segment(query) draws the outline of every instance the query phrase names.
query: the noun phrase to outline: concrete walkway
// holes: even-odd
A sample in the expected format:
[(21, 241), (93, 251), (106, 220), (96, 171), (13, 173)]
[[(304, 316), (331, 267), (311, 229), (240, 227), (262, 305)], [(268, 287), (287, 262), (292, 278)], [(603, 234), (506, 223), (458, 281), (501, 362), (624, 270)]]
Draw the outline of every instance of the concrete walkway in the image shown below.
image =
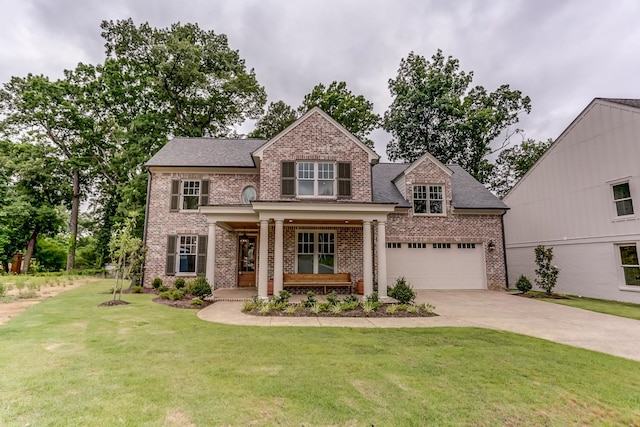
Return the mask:
[(241, 312), (242, 303), (237, 301), (219, 301), (200, 311), (198, 317), (207, 321), (237, 325), (270, 326), (302, 326), (387, 328), (410, 327), (480, 327), (518, 333), (569, 345), (640, 361), (640, 321), (598, 313), (541, 301), (519, 297), (496, 291), (418, 291), (417, 303), (427, 302), (435, 306), (439, 317), (421, 318), (342, 318), (320, 317), (263, 317), (247, 315)]

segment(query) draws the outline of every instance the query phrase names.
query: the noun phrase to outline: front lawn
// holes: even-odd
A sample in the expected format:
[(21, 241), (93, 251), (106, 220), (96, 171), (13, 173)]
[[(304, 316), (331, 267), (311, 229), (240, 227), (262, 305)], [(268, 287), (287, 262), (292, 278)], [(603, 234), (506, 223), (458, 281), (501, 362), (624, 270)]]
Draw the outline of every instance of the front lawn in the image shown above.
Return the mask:
[(229, 426), (262, 425), (306, 426), (319, 425), (470, 425), (474, 426), (515, 425), (614, 425), (640, 426), (640, 363), (510, 333), (472, 328), (378, 329), (276, 327), (270, 328), (221, 325), (198, 320), (194, 311), (177, 309), (150, 302), (154, 295), (132, 294), (123, 297), (132, 304), (112, 307), (97, 307), (111, 296), (104, 293), (111, 282), (93, 282), (38, 304), (0, 328), (0, 355), (2, 378), (0, 382), (0, 425), (15, 426), (78, 425)]
[(542, 299), (545, 301), (552, 302), (558, 304), (566, 305), (587, 310), (629, 318), (637, 320), (640, 320), (640, 304), (590, 298), (566, 295), (566, 299)]

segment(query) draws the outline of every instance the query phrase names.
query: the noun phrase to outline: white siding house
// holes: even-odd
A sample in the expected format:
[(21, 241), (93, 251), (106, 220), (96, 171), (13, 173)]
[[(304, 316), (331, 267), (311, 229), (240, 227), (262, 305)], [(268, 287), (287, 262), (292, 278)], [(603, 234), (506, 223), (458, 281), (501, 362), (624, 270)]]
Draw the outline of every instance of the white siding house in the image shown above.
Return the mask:
[(505, 216), (505, 229), (509, 282), (512, 287), (520, 275), (525, 274), (532, 282), (535, 276), (534, 249), (539, 244), (554, 247), (554, 262), (561, 270), (556, 291), (576, 295), (640, 303), (640, 268), (637, 263), (640, 249), (640, 99), (611, 99), (595, 98), (557, 139), (539, 160), (502, 200), (511, 208)]

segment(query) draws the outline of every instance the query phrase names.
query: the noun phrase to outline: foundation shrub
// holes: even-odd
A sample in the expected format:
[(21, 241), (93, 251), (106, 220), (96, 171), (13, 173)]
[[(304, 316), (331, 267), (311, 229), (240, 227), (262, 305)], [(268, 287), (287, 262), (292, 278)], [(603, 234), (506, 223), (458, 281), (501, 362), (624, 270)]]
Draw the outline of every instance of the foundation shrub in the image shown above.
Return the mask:
[(399, 277), (401, 278), (396, 279), (396, 284), (388, 290), (388, 295), (393, 298), (397, 300), (400, 304), (407, 304), (411, 303), (415, 300), (416, 296), (415, 292), (411, 286), (404, 277)]

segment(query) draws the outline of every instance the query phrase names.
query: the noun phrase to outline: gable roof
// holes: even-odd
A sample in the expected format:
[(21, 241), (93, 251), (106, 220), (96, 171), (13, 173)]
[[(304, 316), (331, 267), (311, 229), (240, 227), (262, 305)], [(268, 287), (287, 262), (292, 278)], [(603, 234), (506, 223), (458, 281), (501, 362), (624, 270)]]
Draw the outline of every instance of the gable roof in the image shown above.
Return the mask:
[(441, 169), (448, 175), (450, 176), (452, 172), (449, 168), (437, 159), (431, 154), (429, 152), (425, 152), (424, 154), (417, 159), (406, 169), (405, 173), (407, 174), (414, 170), (417, 166), (426, 160), (429, 160)]
[(547, 149), (529, 169), (507, 192), (503, 197), (505, 201), (520, 185), (549, 154), (564, 138), (573, 128), (588, 112), (595, 104), (606, 102), (616, 104), (627, 106), (640, 109), (640, 99), (622, 98), (602, 98), (596, 97), (580, 112), (562, 132), (552, 143)]
[(369, 161), (373, 163), (377, 163), (380, 156), (368, 146), (363, 143), (343, 126), (340, 124), (320, 108), (316, 106), (307, 111), (305, 114), (267, 142), (253, 153), (254, 156), (261, 158), (265, 149), (266, 149), (274, 144), (285, 135), (305, 121), (309, 117), (314, 114), (320, 114), (324, 119), (328, 121), (368, 154)]
[[(494, 195), (460, 166), (452, 164), (446, 166), (451, 176), (452, 204), (455, 209), (483, 209), (506, 210), (510, 208)], [(398, 207), (411, 208), (410, 204), (402, 195), (393, 182), (398, 176), (410, 171), (412, 164), (390, 163), (381, 163), (373, 166), (372, 170), (373, 194), (373, 201), (377, 203), (397, 203)]]
[(146, 167), (159, 166), (192, 167), (255, 167), (251, 153), (264, 144), (266, 140), (248, 139), (224, 139), (202, 138), (174, 138), (158, 151), (145, 165)]
[(610, 102), (637, 108), (640, 108), (640, 99), (630, 99), (610, 98), (596, 98), (593, 100), (602, 100)]

